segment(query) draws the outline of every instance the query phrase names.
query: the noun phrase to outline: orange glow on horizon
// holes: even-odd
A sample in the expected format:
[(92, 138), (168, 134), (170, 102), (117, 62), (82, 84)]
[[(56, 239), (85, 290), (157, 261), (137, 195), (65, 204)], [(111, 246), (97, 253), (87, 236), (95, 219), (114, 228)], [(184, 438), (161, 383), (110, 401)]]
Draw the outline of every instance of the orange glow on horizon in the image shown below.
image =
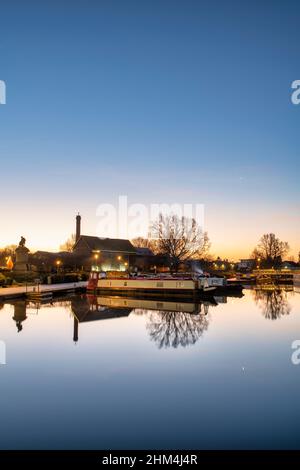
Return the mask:
[[(213, 258), (219, 256), (223, 259), (228, 259), (230, 262), (249, 257), (263, 234), (273, 232), (282, 240), (289, 242), (290, 248), (287, 258), (293, 256), (297, 262), (300, 249), (299, 237), (300, 229), (300, 220), (298, 216), (298, 206), (281, 207), (281, 211), (272, 208), (262, 204), (262, 207), (248, 207), (247, 210), (238, 206), (207, 206), (205, 212), (205, 224), (204, 228), (208, 233), (211, 244), (210, 252)], [(17, 245), (22, 233), (26, 239), (26, 245), (32, 253), (39, 250), (54, 252), (60, 251), (60, 247), (70, 236), (75, 230), (75, 217), (67, 206), (60, 212), (56, 213), (53, 205), (43, 208), (39, 207), (27, 213), (15, 207), (3, 210), (3, 216), (8, 218), (9, 223), (1, 233), (0, 248), (13, 244)], [(83, 213), (82, 222), (82, 234), (96, 236), (101, 236), (97, 231), (97, 219), (92, 209)]]

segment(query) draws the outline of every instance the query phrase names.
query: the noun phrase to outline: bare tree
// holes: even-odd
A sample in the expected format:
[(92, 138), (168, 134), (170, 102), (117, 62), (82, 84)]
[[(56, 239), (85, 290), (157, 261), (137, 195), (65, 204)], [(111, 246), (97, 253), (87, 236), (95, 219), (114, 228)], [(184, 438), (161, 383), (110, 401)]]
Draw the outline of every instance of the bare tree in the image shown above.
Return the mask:
[(144, 248), (148, 248), (155, 254), (157, 253), (158, 249), (158, 245), (156, 240), (149, 238), (138, 237), (133, 239), (132, 238), (131, 242), (135, 247)]
[(185, 347), (189, 345), (195, 344), (207, 329), (209, 325), (209, 316), (200, 314), (192, 314), (184, 312), (175, 312), (171, 311), (167, 312), (163, 311), (151, 312), (147, 327), (150, 337), (157, 345), (159, 349), (171, 347), (176, 348), (179, 346)]
[(171, 268), (177, 271), (181, 262), (187, 261), (193, 259), (199, 259), (204, 257), (207, 255), (210, 245), (208, 236), (206, 232), (203, 232), (194, 219), (190, 219), (176, 215), (166, 215), (160, 214), (158, 221), (152, 223), (151, 232), (157, 241), (157, 248), (159, 253), (168, 257)]
[(271, 266), (280, 264), (283, 257), (287, 254), (289, 250), (289, 246), (287, 242), (283, 242), (272, 233), (269, 233), (262, 236), (257, 246), (252, 253), (252, 257), (258, 260), (259, 259), (267, 266)]
[(60, 245), (60, 251), (72, 252), (73, 250), (74, 245), (76, 240), (76, 238), (75, 234), (71, 234), (71, 236), (66, 240), (64, 244)]

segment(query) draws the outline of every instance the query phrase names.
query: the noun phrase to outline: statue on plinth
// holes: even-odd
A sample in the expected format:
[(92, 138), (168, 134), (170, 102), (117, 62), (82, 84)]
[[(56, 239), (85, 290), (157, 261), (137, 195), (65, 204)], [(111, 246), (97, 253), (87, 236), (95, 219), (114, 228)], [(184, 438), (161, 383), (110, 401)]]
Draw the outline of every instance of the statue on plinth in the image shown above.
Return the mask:
[(28, 254), (30, 250), (25, 246), (26, 240), (22, 235), (18, 246), (15, 251), (16, 257), (16, 259), (14, 267), (14, 271), (25, 272), (29, 271), (28, 256)]
[(26, 242), (26, 239), (22, 236), (21, 235), (21, 239), (19, 243), (19, 246), (24, 247)]

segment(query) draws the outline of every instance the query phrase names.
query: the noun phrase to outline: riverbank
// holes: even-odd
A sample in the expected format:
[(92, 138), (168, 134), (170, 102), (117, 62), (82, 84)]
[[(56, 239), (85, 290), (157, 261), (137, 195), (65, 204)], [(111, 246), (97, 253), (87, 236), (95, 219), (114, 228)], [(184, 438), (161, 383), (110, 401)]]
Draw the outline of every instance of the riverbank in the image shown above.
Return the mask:
[(29, 285), (31, 286), (25, 285), (16, 287), (12, 287), (0, 288), (0, 300), (12, 299), (15, 298), (25, 298), (29, 294), (35, 293), (46, 294), (53, 294), (53, 295), (72, 290), (78, 291), (86, 289), (87, 285), (87, 281), (78, 281), (80, 282), (69, 283), (53, 284)]

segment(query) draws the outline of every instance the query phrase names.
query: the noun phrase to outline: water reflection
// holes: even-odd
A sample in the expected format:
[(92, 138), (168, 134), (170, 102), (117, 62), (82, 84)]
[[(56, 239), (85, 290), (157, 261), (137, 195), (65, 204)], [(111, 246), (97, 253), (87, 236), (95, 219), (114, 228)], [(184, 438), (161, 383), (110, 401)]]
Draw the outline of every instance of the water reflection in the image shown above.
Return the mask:
[(25, 321), (28, 317), (28, 315), (37, 315), (42, 306), (47, 306), (47, 308), (63, 307), (69, 310), (70, 306), (70, 300), (63, 299), (57, 299), (54, 301), (41, 301), (37, 302), (29, 301), (22, 299), (17, 300), (8, 300), (4, 303), (0, 304), (0, 310), (7, 305), (11, 305), (13, 308), (13, 314), (12, 318), (16, 324), (17, 332), (19, 333), (23, 330)]
[[(110, 320), (129, 316), (133, 311), (135, 315), (142, 315), (146, 317), (146, 328), (150, 338), (159, 348), (176, 348), (195, 344), (208, 329), (210, 321), (210, 308), (227, 302), (228, 297), (216, 297), (198, 302), (188, 302), (172, 301), (161, 299), (150, 299), (118, 297), (110, 297), (83, 295), (78, 295), (68, 298), (58, 298), (52, 301), (35, 303), (24, 300), (12, 300), (6, 303), (13, 305), (13, 313), (12, 318), (16, 325), (18, 334), (23, 330), (25, 322), (29, 314), (37, 314), (44, 303), (48, 308), (55, 307), (63, 307), (70, 312), (73, 318), (73, 329), (71, 337), (76, 344), (79, 340), (80, 334), (80, 324), (98, 321)], [(291, 286), (287, 288), (266, 286), (261, 288), (252, 290), (253, 297), (265, 318), (274, 320), (291, 313), (291, 309), (288, 300), (288, 291), (294, 290)], [(0, 303), (0, 310), (6, 304)]]
[(266, 287), (258, 289), (254, 289), (253, 292), (254, 299), (256, 303), (261, 310), (263, 315), (267, 319), (274, 320), (278, 319), (283, 316), (290, 314), (291, 310), (290, 305), (288, 301), (288, 292), (293, 291), (292, 287), (281, 288), (275, 287)]
[(14, 306), (14, 312), (13, 319), (16, 323), (18, 334), (23, 328), (23, 322), (27, 319), (26, 310), (26, 302), (23, 300), (18, 300), (20, 301), (15, 301)]
[(105, 304), (105, 300), (98, 302), (98, 298), (95, 296), (87, 296), (83, 295), (72, 298), (70, 305), (71, 305), (71, 310), (74, 316), (73, 336), (73, 340), (76, 344), (79, 339), (79, 323), (82, 323), (96, 321), (123, 317), (127, 317), (131, 312), (132, 308), (125, 305), (116, 305), (112, 308), (109, 304), (109, 302), (107, 302), (108, 305)]
[[(186, 302), (124, 298), (75, 296), (63, 299), (55, 298), (52, 303), (36, 303), (19, 300), (6, 302), (0, 312), (0, 338), (7, 346), (7, 365), (0, 368), (1, 393), (0, 414), (3, 431), (0, 435), (2, 448), (30, 449), (34, 446), (43, 449), (79, 448), (90, 449), (171, 448), (196, 449), (267, 448), (272, 449), (299, 448), (299, 406), (300, 366), (293, 365), (291, 344), (298, 336), (300, 329), (300, 289), (290, 292), (280, 289), (253, 291), (248, 289), (243, 298), (216, 297), (210, 302)], [(269, 318), (277, 318), (276, 322), (264, 319), (262, 312)], [(19, 401), (20, 386), (24, 399)]]
[(185, 347), (190, 344), (194, 344), (208, 327), (209, 322), (208, 315), (209, 305), (217, 305), (216, 301), (213, 299), (199, 303), (189, 302), (176, 302), (161, 300), (153, 300), (117, 297), (77, 296), (72, 299), (71, 303), (71, 307), (74, 317), (73, 339), (76, 343), (79, 339), (79, 323), (124, 317), (126, 317), (133, 311), (138, 315), (149, 315), (149, 321), (146, 326), (149, 333), (150, 338), (155, 341), (159, 348), (166, 347), (172, 347), (176, 348), (180, 345)]
[(164, 348), (183, 346), (184, 347), (194, 344), (203, 334), (207, 329), (209, 325), (209, 316), (200, 314), (192, 314), (184, 312), (166, 312), (159, 311), (150, 313), (150, 318), (147, 327), (151, 340), (155, 341), (159, 349)]
[(129, 316), (133, 312), (137, 315), (149, 316), (146, 325), (151, 340), (155, 341), (159, 348), (166, 347), (176, 348), (180, 345), (184, 347), (194, 344), (208, 328), (209, 322), (209, 307), (226, 302), (226, 297), (218, 298), (218, 302), (212, 298), (208, 301), (196, 302), (186, 302), (142, 299), (119, 297), (101, 297), (86, 295), (77, 295), (67, 299), (59, 299), (54, 301), (38, 302), (29, 302), (23, 299), (6, 302), (14, 308), (12, 318), (16, 324), (17, 332), (20, 333), (28, 316), (33, 314), (37, 315), (42, 307), (63, 307), (73, 315), (73, 342), (78, 343), (80, 335), (80, 324), (116, 319)]

